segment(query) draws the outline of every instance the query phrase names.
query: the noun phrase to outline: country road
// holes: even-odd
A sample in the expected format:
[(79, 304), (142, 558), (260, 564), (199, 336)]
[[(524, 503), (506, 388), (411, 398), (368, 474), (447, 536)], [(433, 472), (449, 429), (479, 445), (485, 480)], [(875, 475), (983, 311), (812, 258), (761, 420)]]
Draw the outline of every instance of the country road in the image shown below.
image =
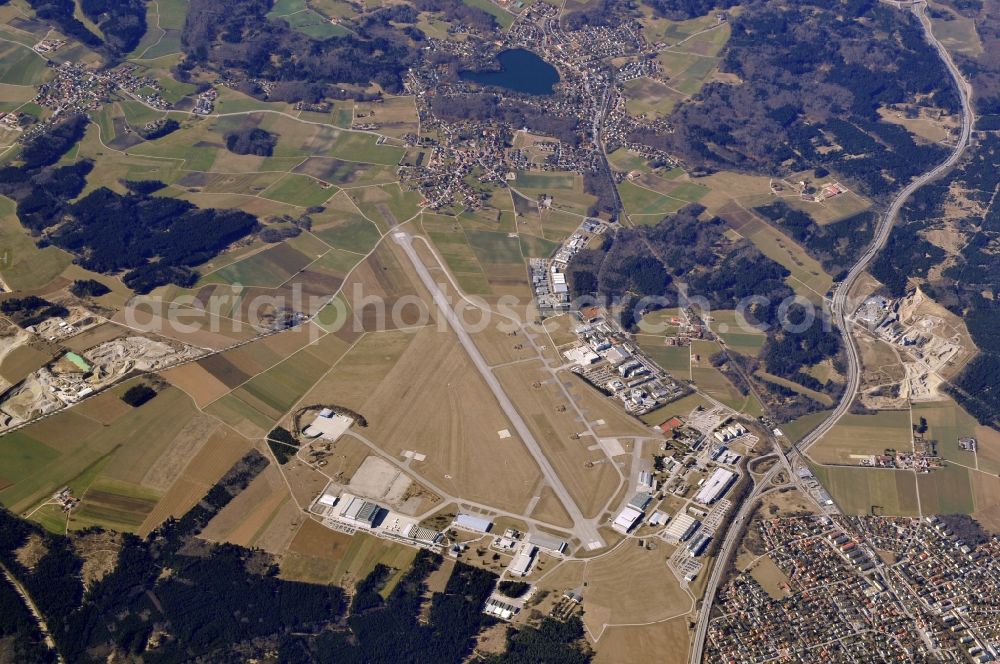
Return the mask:
[[(897, 194), (880, 219), (871, 244), (838, 287), (831, 304), (831, 313), (842, 335), (848, 361), (847, 384), (843, 395), (837, 406), (824, 421), (791, 448), (789, 455), (802, 455), (821, 438), (848, 412), (860, 386), (861, 370), (860, 356), (854, 337), (848, 299), (850, 291), (875, 257), (885, 246), (901, 208), (918, 189), (948, 172), (962, 156), (969, 143), (974, 120), (970, 88), (947, 51), (934, 35), (930, 19), (926, 16), (924, 4), (914, 4), (911, 9), (921, 23), (928, 43), (935, 48), (957, 87), (962, 104), (962, 129), (958, 142), (945, 160), (910, 183)], [(752, 515), (753, 505), (784, 466), (777, 463), (757, 484), (741, 506), (730, 525), (707, 583), (691, 647), (690, 664), (701, 664), (712, 607), (719, 585), (737, 545), (742, 527)]]

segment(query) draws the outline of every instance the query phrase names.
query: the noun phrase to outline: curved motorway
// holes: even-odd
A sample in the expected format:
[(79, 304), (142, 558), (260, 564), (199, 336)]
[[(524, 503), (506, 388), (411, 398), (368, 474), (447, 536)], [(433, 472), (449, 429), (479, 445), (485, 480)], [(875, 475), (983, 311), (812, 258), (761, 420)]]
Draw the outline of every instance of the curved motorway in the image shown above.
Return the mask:
[[(960, 137), (949, 156), (934, 168), (915, 179), (898, 193), (880, 219), (871, 244), (838, 287), (831, 302), (831, 313), (841, 332), (848, 358), (847, 384), (843, 395), (837, 406), (823, 422), (791, 448), (791, 453), (802, 454), (832, 428), (851, 407), (860, 385), (861, 369), (860, 357), (849, 320), (848, 295), (858, 279), (888, 240), (896, 218), (902, 207), (915, 191), (949, 171), (960, 159), (970, 140), (974, 119), (971, 104), (969, 86), (954, 63), (950, 55), (934, 35), (930, 19), (926, 16), (923, 3), (914, 3), (912, 10), (922, 24), (928, 43), (934, 47), (948, 70), (958, 90), (962, 105), (962, 127)], [(697, 626), (691, 648), (690, 664), (701, 664), (709, 620), (716, 593), (744, 526), (753, 513), (753, 505), (785, 465), (777, 463), (755, 486), (732, 520), (707, 583)]]

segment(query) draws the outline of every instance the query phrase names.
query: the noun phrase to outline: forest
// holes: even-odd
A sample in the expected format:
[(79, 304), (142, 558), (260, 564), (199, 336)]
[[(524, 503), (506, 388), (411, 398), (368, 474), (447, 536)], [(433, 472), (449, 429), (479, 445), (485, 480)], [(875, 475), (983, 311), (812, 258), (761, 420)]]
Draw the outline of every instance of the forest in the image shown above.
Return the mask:
[(76, 6), (74, 0), (28, 0), (28, 4), (31, 6), (38, 18), (50, 22), (56, 26), (58, 30), (67, 36), (77, 40), (86, 46), (93, 48), (100, 48), (103, 44), (100, 38), (88, 29), (75, 15)]
[(182, 43), (186, 56), (175, 73), (186, 79), (191, 70), (200, 66), (236, 79), (241, 75), (248, 81), (246, 92), (263, 96), (263, 91), (251, 83), (249, 79), (261, 79), (276, 82), (268, 95), (272, 99), (315, 102), (326, 96), (334, 84), (350, 84), (366, 87), (374, 82), (389, 94), (402, 92), (402, 74), (417, 61), (418, 52), (413, 44), (424, 37), (419, 31), (396, 28), (401, 19), (411, 24), (417, 19), (414, 13), (388, 11), (371, 15), (349, 35), (317, 40), (291, 28), (285, 20), (267, 18), (272, 4), (271, 0), (191, 0), (182, 34)]
[(781, 200), (752, 209), (758, 214), (784, 233), (788, 235), (804, 248), (810, 256), (818, 260), (825, 271), (834, 276), (835, 281), (839, 281), (870, 243), (877, 215), (869, 210), (830, 224), (820, 225), (807, 213), (793, 208)]
[[(871, 271), (895, 296), (904, 293), (916, 282), (930, 296), (962, 319), (980, 353), (955, 377), (946, 389), (981, 423), (1000, 428), (1000, 391), (995, 384), (1000, 372), (1000, 337), (996, 332), (1000, 324), (1000, 307), (995, 298), (1000, 272), (997, 247), (1000, 242), (1000, 203), (993, 194), (1000, 185), (1000, 174), (996, 167), (1000, 146), (1000, 136), (982, 133), (972, 145), (958, 167), (943, 179), (919, 189), (905, 206), (887, 247), (874, 262)], [(927, 240), (927, 232), (949, 228), (962, 239), (956, 254), (949, 253)], [(952, 192), (960, 192), (967, 213), (946, 221), (946, 203), (955, 201)], [(943, 265), (943, 270), (931, 271)]]
[(48, 236), (52, 243), (74, 254), (82, 267), (99, 272), (114, 273), (125, 270), (123, 282), (137, 293), (147, 293), (155, 287), (169, 283), (190, 287), (198, 277), (193, 267), (215, 256), (230, 244), (257, 230), (258, 222), (254, 216), (239, 210), (200, 209), (188, 202), (177, 199), (132, 193), (122, 195), (102, 186), (66, 208), (71, 217)]
[(103, 39), (85, 26), (76, 16), (77, 3), (72, 0), (27, 0), (40, 19), (50, 22), (61, 32), (87, 46), (115, 59), (130, 52), (137, 46), (147, 29), (145, 0), (81, 0), (79, 6), (82, 14), (100, 29)]
[(917, 19), (873, 0), (811, 1), (788, 3), (771, 0), (756, 0), (745, 5), (742, 13), (732, 20), (732, 34), (721, 69), (742, 79), (741, 86), (710, 82), (694, 100), (681, 105), (672, 116), (675, 133), (656, 136), (639, 133), (632, 138), (677, 152), (691, 168), (722, 168), (773, 173), (797, 171), (822, 164), (855, 181), (871, 196), (883, 197), (942, 157), (945, 148), (934, 145), (917, 145), (903, 128), (880, 121), (876, 111), (880, 105), (913, 101), (918, 95), (925, 100), (920, 103), (956, 113), (959, 99), (944, 68), (932, 49), (926, 49)]
[(271, 156), (278, 140), (277, 136), (263, 129), (255, 127), (248, 127), (239, 129), (225, 135), (225, 142), (227, 150), (236, 154), (244, 155)]
[(99, 27), (108, 48), (115, 54), (126, 54), (135, 49), (147, 30), (145, 0), (81, 0), (80, 7), (84, 15)]
[(38, 296), (29, 295), (21, 298), (10, 298), (0, 303), (0, 311), (16, 324), (23, 328), (32, 326), (49, 318), (66, 316), (69, 312), (66, 307), (51, 302)]
[(60, 168), (53, 165), (83, 136), (88, 119), (76, 114), (30, 141), (22, 149), (20, 166), (10, 166), (0, 169), (0, 193), (15, 200), (17, 215), (23, 226), (37, 236), (46, 231), (38, 245), (54, 244), (74, 254), (83, 267), (99, 272), (114, 273), (125, 270), (124, 283), (138, 293), (146, 293), (158, 286), (166, 284), (191, 285), (198, 277), (193, 267), (215, 256), (233, 242), (259, 229), (256, 218), (239, 210), (200, 209), (185, 201), (148, 195), (163, 187), (156, 181), (132, 182), (125, 196), (102, 186), (76, 202), (70, 202), (83, 191), (93, 163), (85, 159)]
[(714, 10), (724, 10), (742, 4), (742, 0), (641, 0), (644, 4), (654, 9), (657, 14), (669, 19), (679, 21), (704, 16)]

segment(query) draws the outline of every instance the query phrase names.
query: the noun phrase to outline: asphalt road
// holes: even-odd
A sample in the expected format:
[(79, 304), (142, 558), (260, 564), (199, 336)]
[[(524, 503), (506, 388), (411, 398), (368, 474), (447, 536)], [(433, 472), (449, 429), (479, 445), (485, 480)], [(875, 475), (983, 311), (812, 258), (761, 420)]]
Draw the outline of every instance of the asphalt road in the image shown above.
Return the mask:
[(437, 307), (447, 321), (524, 444), (537, 463), (546, 481), (558, 497), (574, 524), (573, 531), (581, 540), (585, 547), (596, 548), (605, 544), (593, 520), (586, 518), (566, 489), (535, 438), (507, 395), (451, 306), (412, 245), (412, 237), (406, 232), (394, 232), (393, 238), (403, 249), (425, 287), (430, 293)]
[[(849, 318), (848, 295), (857, 281), (888, 240), (898, 213), (913, 193), (923, 186), (946, 173), (958, 162), (968, 145), (974, 120), (968, 85), (946, 50), (933, 34), (931, 23), (925, 14), (923, 5), (913, 5), (912, 10), (922, 24), (928, 44), (933, 45), (957, 86), (962, 103), (962, 129), (959, 140), (946, 160), (914, 180), (900, 191), (880, 219), (871, 244), (838, 287), (831, 305), (832, 315), (841, 332), (848, 358), (847, 386), (841, 399), (834, 411), (815, 429), (793, 446), (792, 453), (802, 454), (826, 434), (849, 410), (859, 389), (861, 373), (860, 357)], [(777, 463), (760, 481), (742, 505), (730, 525), (707, 584), (690, 655), (690, 664), (701, 664), (711, 611), (719, 584), (737, 544), (742, 527), (751, 516), (753, 504), (784, 466)]]

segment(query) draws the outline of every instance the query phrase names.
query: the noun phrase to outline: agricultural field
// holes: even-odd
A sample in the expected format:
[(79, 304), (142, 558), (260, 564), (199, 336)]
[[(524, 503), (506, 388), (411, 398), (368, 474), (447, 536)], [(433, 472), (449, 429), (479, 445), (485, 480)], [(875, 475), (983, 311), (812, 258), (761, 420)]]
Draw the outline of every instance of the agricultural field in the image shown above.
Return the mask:
[(637, 223), (642, 224), (655, 225), (665, 216), (675, 212), (685, 206), (688, 202), (661, 193), (626, 180), (618, 186), (626, 213)]
[[(0, 502), (13, 511), (27, 513), (39, 510), (40, 521), (48, 527), (60, 522), (60, 528), (80, 529), (95, 525), (129, 532), (140, 531), (163, 497), (170, 493), (175, 483), (184, 481), (189, 465), (220, 425), (217, 421), (198, 413), (190, 399), (180, 390), (168, 387), (140, 408), (131, 408), (118, 398), (129, 384), (122, 384), (72, 410), (65, 411), (0, 439), (0, 464), (4, 477), (1, 482)], [(82, 502), (69, 519), (53, 520), (54, 507), (41, 508), (55, 490), (67, 485)], [(207, 479), (209, 486), (227, 469), (228, 465)]]
[(893, 470), (839, 466), (815, 466), (811, 469), (842, 511), (847, 514), (864, 515), (868, 514), (914, 516), (918, 514), (917, 477), (912, 471)]
[(691, 365), (690, 348), (685, 346), (669, 346), (665, 344), (662, 337), (641, 336), (637, 335), (636, 339), (644, 353), (648, 356), (662, 368), (672, 375), (682, 380), (691, 379)]
[(155, 60), (181, 52), (181, 32), (187, 12), (187, 0), (158, 0), (147, 5), (147, 24), (149, 28), (137, 47), (130, 55), (131, 59), (148, 61)]
[(686, 95), (664, 83), (660, 81), (646, 77), (641, 77), (625, 82), (626, 109), (631, 115), (644, 116), (649, 119), (667, 117), (679, 103), (685, 99)]
[[(530, 201), (539, 201), (544, 197), (551, 197), (551, 203), (545, 206), (543, 212), (565, 212), (584, 216), (596, 199), (591, 195), (584, 192), (582, 176), (574, 173), (541, 171), (519, 171), (511, 185), (512, 193), (518, 193)], [(578, 218), (574, 228), (578, 225), (580, 220)], [(545, 235), (549, 239), (556, 239)]]
[(414, 217), (420, 210), (419, 204), (420, 196), (417, 192), (403, 190), (398, 183), (384, 185), (354, 189), (347, 192), (350, 198), (365, 217), (375, 222), (383, 232)]
[(757, 356), (766, 341), (766, 333), (755, 328), (738, 312), (733, 310), (717, 310), (710, 313), (709, 327), (725, 341), (727, 347), (736, 352), (751, 356)]
[(886, 449), (894, 449), (904, 451), (912, 451), (912, 433), (910, 423), (910, 411), (904, 411), (881, 411), (873, 415), (861, 415), (847, 414), (818, 442), (810, 448), (809, 455), (819, 463), (851, 465), (857, 465), (862, 457), (883, 454)]
[(15, 214), (15, 204), (9, 199), (0, 196), (0, 263), (0, 276), (9, 288), (21, 290), (42, 288), (54, 280), (71, 264), (72, 256), (53, 245), (40, 249), (24, 230)]
[(409, 133), (416, 134), (419, 130), (419, 123), (414, 96), (387, 96), (376, 102), (356, 102), (354, 112), (354, 127), (374, 131), (384, 135), (400, 138)]

